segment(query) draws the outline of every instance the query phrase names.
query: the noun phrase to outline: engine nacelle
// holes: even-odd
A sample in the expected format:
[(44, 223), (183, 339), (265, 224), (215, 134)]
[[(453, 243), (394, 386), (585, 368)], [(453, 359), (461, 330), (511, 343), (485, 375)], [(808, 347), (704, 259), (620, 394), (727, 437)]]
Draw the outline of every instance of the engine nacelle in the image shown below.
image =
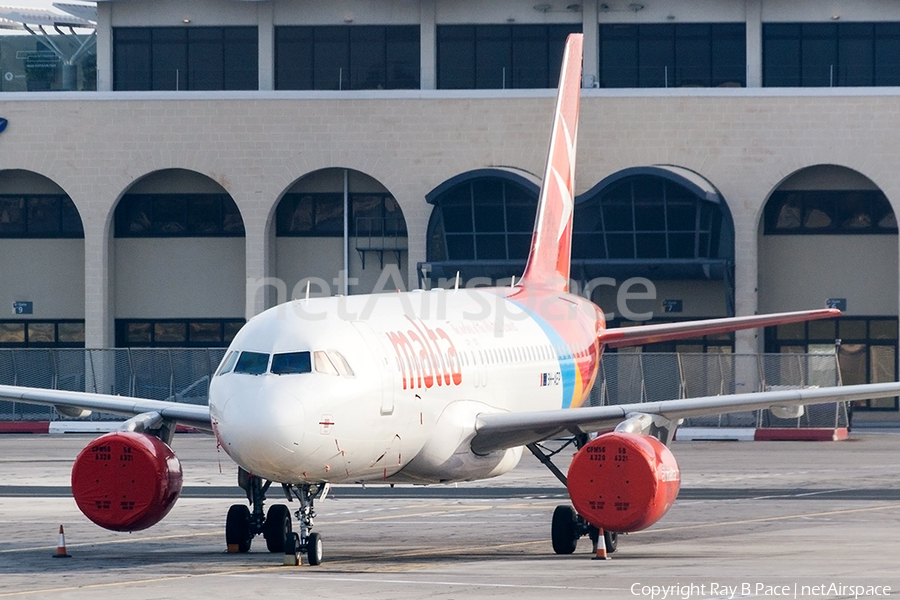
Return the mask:
[(569, 468), (567, 482), (568, 491), (576, 511), (592, 525), (613, 532), (621, 533), (639, 531), (657, 522), (671, 507), (680, 489), (680, 472), (672, 452), (655, 438), (630, 433), (612, 432), (600, 436), (588, 443), (576, 454)]
[(81, 452), (73, 465), (71, 481), (73, 495), (78, 506), (84, 515), (99, 526), (116, 531), (138, 531), (156, 524), (170, 511), (180, 494), (182, 486), (182, 469), (179, 461), (170, 447), (154, 436), (131, 432), (112, 432), (96, 439)]

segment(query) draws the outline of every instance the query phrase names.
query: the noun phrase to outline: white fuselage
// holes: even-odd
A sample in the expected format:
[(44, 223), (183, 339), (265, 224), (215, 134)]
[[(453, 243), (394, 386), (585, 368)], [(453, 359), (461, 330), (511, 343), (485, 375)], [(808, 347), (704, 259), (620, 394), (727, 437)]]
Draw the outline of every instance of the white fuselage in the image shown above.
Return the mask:
[[(476, 416), (484, 412), (546, 410), (579, 405), (590, 388), (599, 358), (595, 337), (603, 319), (596, 306), (574, 295), (536, 293), (513, 287), (419, 292), (296, 300), (269, 310), (250, 320), (235, 338), (222, 364), (226, 366), (232, 353), (250, 352), (262, 363), (250, 375), (247, 368), (220, 368), (209, 387), (212, 422), (221, 445), (238, 464), (252, 473), (281, 483), (387, 481), (428, 483), (475, 479), (502, 474), (517, 464), (521, 448), (480, 456), (471, 453), (468, 442), (475, 433)], [(308, 352), (308, 372), (276, 374), (283, 359)]]

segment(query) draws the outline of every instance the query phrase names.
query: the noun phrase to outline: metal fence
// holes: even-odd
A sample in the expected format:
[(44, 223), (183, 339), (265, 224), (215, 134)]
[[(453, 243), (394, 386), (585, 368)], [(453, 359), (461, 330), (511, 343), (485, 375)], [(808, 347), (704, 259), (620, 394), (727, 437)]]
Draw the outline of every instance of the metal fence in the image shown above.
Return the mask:
[[(208, 397), (208, 384), (225, 351), (221, 348), (204, 349), (119, 349), (97, 350), (73, 349), (0, 349), (0, 384), (102, 393), (205, 405)], [(59, 418), (53, 408), (19, 403), (0, 401), (0, 420), (54, 420)], [(104, 419), (105, 415), (92, 415), (91, 419)]]
[[(621, 352), (604, 355), (597, 378), (591, 393), (590, 404), (596, 406), (788, 389), (842, 385), (838, 361), (835, 354), (736, 354), (714, 353), (642, 353)], [(828, 403), (806, 407), (803, 417), (792, 419), (779, 419), (767, 411), (748, 411), (687, 419), (684, 426), (721, 427), (842, 427), (848, 424), (847, 403)]]
[[(841, 385), (837, 356), (824, 354), (746, 354), (631, 353), (621, 352), (605, 354), (589, 402), (594, 406), (663, 400), (804, 387)], [(209, 381), (226, 350), (217, 349), (120, 349), (98, 350), (70, 349), (0, 349), (0, 384), (103, 393), (199, 404), (207, 403)], [(768, 411), (743, 412), (691, 419), (684, 425), (742, 427), (828, 427), (847, 426), (847, 414), (844, 402), (810, 406), (800, 419), (778, 419)], [(55, 420), (59, 418), (54, 408), (0, 401), (0, 420)], [(91, 419), (103, 419), (105, 415), (92, 415)]]

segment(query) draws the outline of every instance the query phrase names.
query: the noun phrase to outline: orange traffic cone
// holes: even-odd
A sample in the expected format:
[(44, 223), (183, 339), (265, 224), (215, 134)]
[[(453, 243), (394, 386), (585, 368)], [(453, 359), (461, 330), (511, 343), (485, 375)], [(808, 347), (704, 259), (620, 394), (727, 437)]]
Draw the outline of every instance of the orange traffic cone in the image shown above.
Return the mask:
[(599, 529), (596, 551), (595, 555), (592, 560), (609, 560), (610, 558), (607, 553), (605, 542), (605, 537), (603, 529)]
[(59, 534), (57, 550), (55, 555), (52, 556), (55, 558), (70, 558), (70, 554), (67, 554), (63, 525), (59, 525)]

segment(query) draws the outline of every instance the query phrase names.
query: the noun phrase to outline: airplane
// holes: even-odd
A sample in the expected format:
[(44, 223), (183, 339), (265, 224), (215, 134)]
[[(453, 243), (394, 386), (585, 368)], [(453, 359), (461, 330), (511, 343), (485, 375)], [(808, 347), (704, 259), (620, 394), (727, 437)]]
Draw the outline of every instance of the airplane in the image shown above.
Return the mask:
[[(806, 404), (900, 395), (900, 382), (752, 393), (605, 406), (584, 407), (606, 349), (838, 316), (839, 310), (825, 309), (607, 329), (602, 309), (568, 290), (583, 36), (574, 33), (567, 39), (532, 244), (523, 276), (506, 287), (446, 289), (291, 300), (252, 317), (233, 339), (211, 381), (208, 406), (77, 392), (0, 385), (0, 399), (53, 406), (64, 416), (83, 417), (94, 411), (128, 416), (119, 429), (88, 443), (72, 465), (72, 493), (80, 510), (94, 523), (114, 531), (136, 531), (155, 525), (170, 511), (181, 491), (182, 468), (171, 446), (177, 424), (210, 432), (238, 466), (238, 482), (248, 501), (229, 507), (224, 532), (229, 552), (248, 552), (255, 536), (261, 533), (270, 552), (306, 554), (311, 565), (321, 564), (324, 554), (321, 534), (313, 530), (316, 500), (324, 499), (332, 483), (437, 484), (496, 477), (513, 469), (527, 447), (567, 488), (573, 505), (561, 505), (553, 512), (550, 535), (554, 553), (571, 554), (585, 534), (614, 552), (618, 534), (641, 530), (656, 523), (671, 507), (680, 488), (680, 469), (668, 446), (683, 418), (765, 408), (782, 417), (799, 416)], [(540, 442), (568, 437), (578, 450), (564, 475)], [(288, 502), (298, 501), (299, 532), (294, 531), (292, 515), (286, 503), (264, 508), (271, 485), (279, 483)]]

